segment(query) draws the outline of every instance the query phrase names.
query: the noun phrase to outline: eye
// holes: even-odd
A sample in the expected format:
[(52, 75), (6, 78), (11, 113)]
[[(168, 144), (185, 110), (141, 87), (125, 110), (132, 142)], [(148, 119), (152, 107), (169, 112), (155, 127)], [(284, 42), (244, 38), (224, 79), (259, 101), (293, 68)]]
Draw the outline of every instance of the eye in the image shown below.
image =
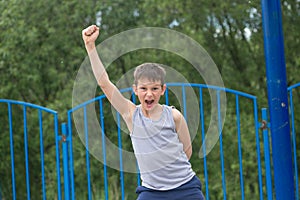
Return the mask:
[(151, 90), (155, 91), (159, 89), (158, 87), (151, 88), (153, 89)]

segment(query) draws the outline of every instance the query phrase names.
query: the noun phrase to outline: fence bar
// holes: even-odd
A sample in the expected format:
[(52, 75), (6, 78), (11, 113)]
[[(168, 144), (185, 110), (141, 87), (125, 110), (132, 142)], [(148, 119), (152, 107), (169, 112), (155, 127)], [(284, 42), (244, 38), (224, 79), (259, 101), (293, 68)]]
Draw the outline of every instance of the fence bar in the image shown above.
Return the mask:
[(55, 138), (56, 154), (56, 159), (57, 181), (58, 196), (58, 200), (61, 200), (61, 183), (60, 166), (60, 162), (59, 147), (59, 143), (60, 137), (58, 135), (58, 118), (57, 114), (54, 114), (54, 122)]
[(218, 89), (217, 94), (217, 98), (218, 116), (218, 130), (220, 139), (219, 144), (220, 142), (220, 154), (221, 166), (222, 178), (223, 196), (224, 200), (226, 200), (227, 197), (226, 188), (225, 170), (224, 161), (223, 146), (223, 142), (222, 137), (223, 139), (222, 132), (222, 128), (221, 113), (220, 96), (220, 92)]
[(123, 165), (122, 148), (122, 143), (121, 126), (120, 119), (120, 115), (117, 111), (117, 118), (118, 134), (118, 142), (119, 150), (119, 154), (120, 162), (119, 160), (120, 170), (120, 177), (121, 193), (121, 199), (124, 200), (125, 197), (124, 192), (124, 182)]
[(270, 151), (269, 140), (268, 121), (267, 109), (266, 108), (262, 108), (262, 117), (263, 123), (262, 127), (263, 129), (264, 147), (265, 164), (266, 172), (266, 182), (267, 198), (268, 200), (272, 200), (272, 180), (271, 175), (272, 177), (271, 170), (271, 166)]
[(70, 198), (69, 178), (68, 155), (68, 150), (67, 139), (68, 141), (67, 134), (67, 128), (66, 123), (62, 123), (61, 127), (63, 139), (62, 144), (63, 157), (63, 161), (64, 179), (64, 192), (65, 200), (69, 200)]
[(46, 191), (45, 178), (44, 161), (44, 148), (43, 137), (43, 133), (42, 112), (39, 108), (38, 113), (39, 122), (40, 138), (40, 150), (41, 166), (42, 184), (42, 188), (43, 200), (46, 200)]
[(263, 192), (262, 175), (261, 158), (260, 146), (259, 131), (259, 130), (258, 114), (257, 113), (258, 111), (257, 107), (257, 103), (256, 99), (253, 99), (253, 105), (254, 121), (255, 119), (254, 124), (255, 128), (256, 142), (257, 160), (258, 170), (259, 190), (260, 194), (260, 199), (263, 200)]
[(169, 91), (168, 86), (165, 91), (165, 104), (168, 105), (169, 105)]
[(16, 200), (16, 188), (15, 177), (15, 173), (14, 156), (14, 148), (13, 135), (12, 118), (12, 110), (11, 103), (8, 103), (8, 108), (9, 124), (10, 140), (10, 144), (11, 160), (11, 164), (12, 186), (12, 192), (13, 200)]
[(26, 187), (27, 195), (27, 199), (30, 200), (30, 179), (29, 170), (28, 159), (29, 161), (28, 154), (28, 144), (27, 127), (27, 122), (26, 107), (27, 106), (23, 105), (23, 120), (24, 136), (24, 144), (25, 160), (25, 165), (26, 181)]
[(205, 179), (205, 187), (206, 191), (205, 196), (206, 196), (206, 200), (209, 200), (209, 192), (208, 177), (206, 153), (205, 135), (204, 111), (203, 104), (203, 92), (202, 87), (199, 87), (199, 88), (200, 112), (201, 126), (202, 140), (203, 158), (204, 171)]
[(69, 139), (69, 153), (70, 171), (69, 170), (70, 174), (69, 173), (70, 180), (71, 194), (72, 200), (75, 200), (75, 191), (74, 176), (74, 172), (73, 149), (72, 128), (72, 122), (71, 113), (73, 113), (69, 111), (68, 114), (68, 134), (67, 132)]
[(238, 144), (238, 153), (239, 159), (240, 177), (241, 195), (241, 199), (244, 200), (244, 187), (243, 172), (242, 155), (242, 150), (241, 137), (240, 122), (240, 118), (239, 101), (239, 97), (238, 95), (234, 95), (236, 96), (236, 120), (237, 126)]
[(88, 131), (88, 127), (87, 110), (85, 105), (84, 108), (84, 121), (85, 137), (86, 154), (86, 163), (87, 177), (88, 195), (88, 199), (91, 200), (92, 198), (91, 184), (90, 173), (90, 167), (89, 150), (89, 144)]
[(284, 53), (284, 44), (282, 26), (281, 7), (280, 0), (261, 0), (262, 4), (262, 18), (263, 24), (265, 52), (268, 98), (268, 103), (269, 107), (271, 128), (272, 150), (274, 172), (275, 194), (277, 200), (295, 199), (294, 177), (293, 172), (292, 159), (291, 144), (290, 131), (288, 107), (286, 72)]
[(102, 139), (102, 144), (103, 158), (103, 162), (104, 178), (104, 182), (105, 196), (105, 200), (108, 200), (108, 183), (107, 176), (106, 155), (106, 150), (105, 135), (104, 120), (103, 103), (102, 99), (99, 100), (100, 114), (100, 119)]
[(294, 163), (295, 183), (295, 191), (296, 199), (299, 200), (299, 192), (298, 187), (299, 189), (298, 176), (298, 172), (297, 159), (297, 155), (296, 138), (295, 122), (294, 111), (294, 106), (293, 99), (292, 88), (289, 92), (290, 100), (291, 121), (292, 131), (293, 150)]
[(184, 86), (182, 86), (182, 93), (183, 107), (183, 115), (187, 122), (187, 116), (186, 101), (186, 91)]

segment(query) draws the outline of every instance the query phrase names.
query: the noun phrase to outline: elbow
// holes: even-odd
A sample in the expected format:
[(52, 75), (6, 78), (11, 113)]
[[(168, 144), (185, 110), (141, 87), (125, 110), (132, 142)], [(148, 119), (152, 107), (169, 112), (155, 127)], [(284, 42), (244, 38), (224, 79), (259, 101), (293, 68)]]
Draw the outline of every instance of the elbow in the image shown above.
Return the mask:
[(106, 88), (110, 82), (108, 77), (107, 74), (102, 75), (101, 77), (97, 78), (97, 83), (100, 87), (102, 89)]
[(186, 155), (189, 161), (192, 155), (192, 146), (191, 146), (189, 147), (185, 150)]

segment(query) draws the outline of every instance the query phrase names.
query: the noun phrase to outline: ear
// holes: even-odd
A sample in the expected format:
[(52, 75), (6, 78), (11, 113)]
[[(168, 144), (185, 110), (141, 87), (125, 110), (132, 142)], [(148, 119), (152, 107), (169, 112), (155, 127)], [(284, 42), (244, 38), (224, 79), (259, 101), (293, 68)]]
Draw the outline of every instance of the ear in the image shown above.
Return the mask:
[(161, 95), (164, 95), (165, 92), (167, 87), (165, 83), (162, 87), (162, 90)]
[(137, 95), (137, 87), (134, 83), (132, 86), (133, 92), (134, 90), (135, 95)]

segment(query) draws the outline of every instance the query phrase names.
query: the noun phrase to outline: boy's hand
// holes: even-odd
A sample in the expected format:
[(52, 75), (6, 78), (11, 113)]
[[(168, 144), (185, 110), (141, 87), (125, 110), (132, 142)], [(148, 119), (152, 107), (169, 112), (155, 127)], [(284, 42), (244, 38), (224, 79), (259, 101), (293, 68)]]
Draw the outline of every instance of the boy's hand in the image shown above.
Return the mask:
[(88, 27), (82, 31), (82, 37), (84, 42), (86, 46), (93, 45), (94, 45), (95, 42), (99, 35), (99, 27), (96, 26), (96, 25), (92, 25)]

